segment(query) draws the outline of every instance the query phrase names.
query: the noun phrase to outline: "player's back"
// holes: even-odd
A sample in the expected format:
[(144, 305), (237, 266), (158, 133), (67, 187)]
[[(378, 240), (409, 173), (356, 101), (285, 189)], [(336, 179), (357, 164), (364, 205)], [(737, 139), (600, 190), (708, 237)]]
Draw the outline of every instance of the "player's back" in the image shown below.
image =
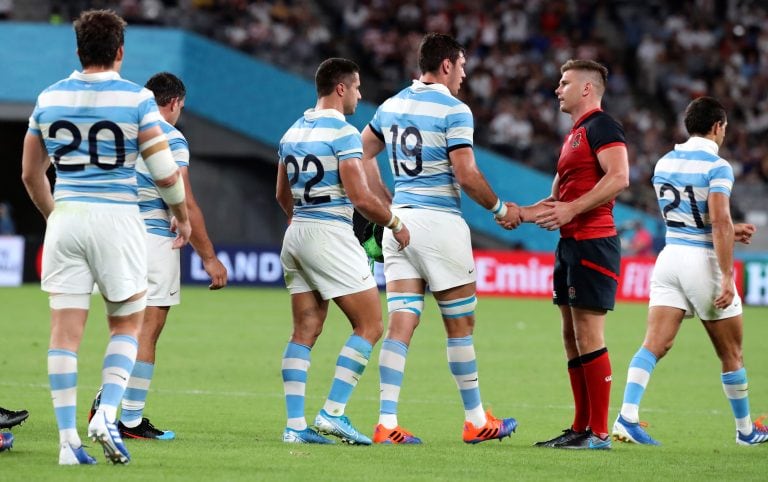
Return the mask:
[(451, 95), (447, 87), (438, 83), (428, 85), (415, 79), (413, 84), (386, 101), (380, 106), (370, 124), (373, 130), (385, 144), (395, 183), (393, 206), (435, 209), (460, 214), (460, 187), (456, 181), (448, 154), (453, 149), (473, 146), (473, 120), (471, 112), (465, 104)]
[(343, 187), (339, 171), (339, 164), (347, 159), (362, 157), (362, 143), (359, 131), (348, 123), (340, 112), (333, 109), (314, 110), (310, 109), (292, 125), (281, 140), (279, 148), (279, 159), (285, 166), (291, 188), (294, 204), (293, 220), (352, 225), (353, 206)]
[(137, 185), (134, 167), (138, 153), (138, 132), (158, 124), (160, 117), (152, 92), (122, 78), (114, 71), (89, 74), (75, 72), (69, 77), (52, 85), (40, 94), (30, 120), (30, 131), (41, 136), (56, 168), (57, 180), (54, 191), (54, 200), (97, 203), (137, 204)]
[[(170, 214), (168, 205), (164, 202), (156, 185), (143, 159), (139, 154), (135, 165), (138, 188), (138, 198), (140, 211), (148, 232), (160, 236), (173, 237), (177, 235), (170, 230)], [(179, 168), (188, 167), (190, 157), (188, 143), (183, 134), (174, 126), (162, 119), (160, 126), (168, 141), (174, 160)]]
[(718, 156), (716, 143), (700, 137), (693, 137), (685, 143), (677, 145), (657, 162), (652, 180), (660, 208), (667, 227), (666, 243), (712, 248), (712, 228), (709, 216), (708, 198), (710, 193), (717, 192), (730, 196), (734, 180), (732, 168), (727, 161)]

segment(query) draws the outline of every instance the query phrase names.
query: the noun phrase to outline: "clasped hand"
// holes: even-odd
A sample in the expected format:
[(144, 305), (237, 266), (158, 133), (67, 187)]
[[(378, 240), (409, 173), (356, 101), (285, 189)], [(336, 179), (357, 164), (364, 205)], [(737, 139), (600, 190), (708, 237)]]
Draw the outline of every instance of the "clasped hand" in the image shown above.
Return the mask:
[(505, 229), (509, 230), (517, 228), (522, 222), (521, 211), (520, 207), (516, 204), (511, 202), (504, 202), (505, 206), (507, 207), (507, 211), (504, 217), (500, 218), (495, 217), (496, 223)]

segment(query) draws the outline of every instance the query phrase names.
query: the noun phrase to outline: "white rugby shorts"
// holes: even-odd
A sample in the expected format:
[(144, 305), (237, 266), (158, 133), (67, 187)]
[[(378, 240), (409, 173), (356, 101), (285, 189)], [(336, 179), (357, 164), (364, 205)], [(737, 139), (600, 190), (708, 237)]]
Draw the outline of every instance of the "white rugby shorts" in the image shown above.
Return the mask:
[(410, 233), (410, 244), (403, 251), (398, 251), (398, 244), (390, 230), (386, 229), (383, 236), (384, 270), (386, 281), (406, 279), (424, 279), (432, 291), (441, 291), (475, 282), (476, 274), (471, 242), (470, 231), (465, 221), (460, 215), (434, 210), (406, 208), (394, 208), (394, 212), (408, 228)]
[(658, 257), (652, 274), (649, 306), (668, 306), (685, 310), (687, 317), (697, 316), (706, 321), (728, 318), (742, 314), (742, 303), (738, 292), (730, 306), (722, 310), (714, 307), (714, 300), (719, 294), (722, 275), (718, 265), (716, 255), (713, 249), (672, 244), (667, 244)]
[(148, 288), (147, 293), (147, 306), (171, 306), (180, 304), (180, 250), (171, 248), (175, 238), (147, 233)]
[(314, 221), (294, 220), (286, 231), (281, 252), (281, 262), (283, 267), (286, 286), (291, 294), (296, 294), (311, 291), (318, 291), (323, 299), (326, 300), (375, 288), (376, 284), (363, 249), (354, 235), (352, 227), (339, 224)]
[(147, 253), (144, 225), (137, 205), (125, 205), (106, 203), (58, 202), (48, 220), (45, 236), (42, 263), (42, 290), (51, 293), (78, 294), (91, 293), (95, 282), (106, 299), (116, 302), (124, 300), (147, 289)]

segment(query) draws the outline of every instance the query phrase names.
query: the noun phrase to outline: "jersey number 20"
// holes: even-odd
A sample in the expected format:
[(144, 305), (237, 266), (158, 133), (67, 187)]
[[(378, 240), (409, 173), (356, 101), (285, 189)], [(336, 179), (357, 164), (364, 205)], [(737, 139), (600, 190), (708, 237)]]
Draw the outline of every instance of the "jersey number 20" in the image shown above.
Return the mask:
[[(125, 149), (124, 134), (116, 123), (109, 121), (103, 120), (93, 124), (88, 132), (88, 150), (90, 162), (102, 169), (109, 170), (122, 166), (125, 162)], [(59, 120), (52, 123), (49, 128), (49, 136), (55, 139), (57, 132), (61, 129), (69, 131), (73, 139), (67, 144), (60, 147), (53, 152), (54, 163), (61, 171), (77, 171), (85, 169), (85, 164), (61, 164), (60, 161), (63, 156), (78, 149), (82, 141), (82, 136), (79, 128), (72, 122), (65, 120)], [(103, 130), (108, 130), (113, 133), (115, 148), (115, 163), (103, 163), (99, 161), (98, 148), (98, 133)]]

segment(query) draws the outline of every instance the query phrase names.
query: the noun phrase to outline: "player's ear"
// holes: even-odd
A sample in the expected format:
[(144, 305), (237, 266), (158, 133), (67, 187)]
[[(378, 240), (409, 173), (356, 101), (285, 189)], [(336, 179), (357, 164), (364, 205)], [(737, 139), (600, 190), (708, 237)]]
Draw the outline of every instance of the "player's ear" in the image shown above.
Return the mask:
[(344, 83), (343, 82), (339, 82), (336, 86), (336, 92), (339, 97), (342, 97), (344, 94), (346, 87)]
[(443, 59), (441, 67), (442, 67), (442, 73), (444, 74), (448, 74), (450, 73), (453, 66), (452, 61), (451, 63), (450, 59), (446, 58), (447, 59)]
[(121, 62), (123, 60), (124, 52), (124, 46), (121, 45), (118, 49), (116, 55), (115, 61), (117, 62)]

